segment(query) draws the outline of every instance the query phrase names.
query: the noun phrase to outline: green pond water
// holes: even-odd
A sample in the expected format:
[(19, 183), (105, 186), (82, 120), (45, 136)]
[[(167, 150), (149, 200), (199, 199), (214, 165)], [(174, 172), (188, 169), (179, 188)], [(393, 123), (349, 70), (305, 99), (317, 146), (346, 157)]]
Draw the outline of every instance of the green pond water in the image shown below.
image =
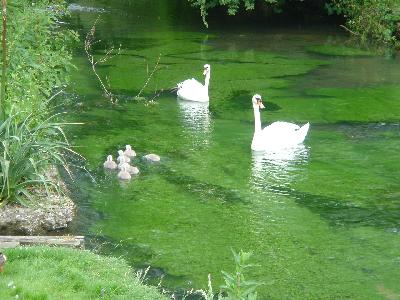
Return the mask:
[[(77, 69), (72, 76), (70, 91), (74, 97), (69, 107), (71, 120), (86, 123), (70, 130), (71, 140), (86, 159), (86, 164), (95, 181), (83, 172), (77, 172), (78, 178), (71, 184), (74, 200), (79, 204), (79, 215), (72, 230), (90, 237), (92, 246), (104, 253), (123, 257), (136, 267), (151, 266), (150, 276), (156, 284), (162, 276), (162, 284), (170, 290), (181, 291), (192, 288), (206, 288), (209, 273), (216, 288), (223, 283), (221, 270), (232, 271), (234, 267), (231, 249), (253, 251), (253, 261), (257, 266), (248, 271), (248, 277), (266, 284), (258, 287), (259, 299), (398, 299), (400, 292), (400, 164), (399, 158), (400, 126), (400, 60), (397, 56), (377, 54), (350, 46), (344, 35), (333, 28), (285, 28), (267, 29), (245, 26), (227, 29), (221, 24), (205, 31), (196, 12), (169, 1), (82, 1), (72, 6), (71, 27), (79, 31), (82, 39), (100, 14), (96, 35), (101, 41), (94, 46), (99, 59), (109, 45), (121, 46), (121, 54), (96, 67), (101, 76), (108, 78), (112, 91), (120, 97), (117, 105), (111, 105), (102, 95), (100, 87), (82, 50), (77, 51), (74, 61)], [(254, 126), (251, 98), (254, 93), (262, 94), (267, 107), (261, 114), (264, 125), (277, 120), (312, 124), (304, 145), (292, 150), (271, 154), (253, 154), (250, 149)], [(169, 91), (176, 83), (192, 77), (202, 80), (202, 67), (206, 62), (212, 66), (209, 106), (177, 100), (175, 94)], [(131, 144), (138, 154), (135, 164), (141, 169), (141, 174), (128, 183), (119, 183), (114, 172), (104, 172), (102, 164), (108, 154), (115, 154), (127, 144)], [(162, 89), (154, 104), (134, 100), (161, 55), (157, 72), (142, 93), (150, 100)], [(147, 164), (139, 158), (149, 152), (161, 155), (161, 164)]]

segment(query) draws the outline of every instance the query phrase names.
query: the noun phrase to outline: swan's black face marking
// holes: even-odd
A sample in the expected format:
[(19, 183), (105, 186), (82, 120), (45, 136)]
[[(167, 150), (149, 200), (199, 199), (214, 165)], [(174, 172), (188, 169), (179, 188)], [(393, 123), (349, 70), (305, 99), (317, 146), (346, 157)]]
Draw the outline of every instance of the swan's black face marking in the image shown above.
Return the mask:
[(262, 109), (266, 107), (264, 106), (261, 98), (256, 98), (257, 102), (257, 104), (261, 110)]

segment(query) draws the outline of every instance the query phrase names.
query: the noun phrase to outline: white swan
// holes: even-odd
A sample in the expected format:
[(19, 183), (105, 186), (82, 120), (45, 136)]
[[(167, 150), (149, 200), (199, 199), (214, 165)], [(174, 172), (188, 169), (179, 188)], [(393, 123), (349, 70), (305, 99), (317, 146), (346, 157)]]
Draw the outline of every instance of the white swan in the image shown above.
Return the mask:
[(204, 70), (203, 75), (205, 75), (205, 83), (204, 85), (193, 78), (192, 79), (188, 79), (182, 82), (177, 84), (177, 94), (181, 99), (189, 101), (205, 102), (209, 102), (209, 98), (208, 91), (210, 78), (211, 68), (209, 64), (204, 64)]
[(122, 160), (125, 162), (129, 163), (131, 160), (128, 156), (125, 155), (123, 150), (118, 150), (118, 154), (119, 156), (117, 158), (117, 162), (120, 163), (122, 162)]
[(151, 153), (152, 154), (148, 154), (142, 157), (147, 161), (150, 162), (159, 162), (161, 159), (159, 155)]
[(117, 177), (121, 180), (130, 180), (131, 178), (131, 176), (129, 172), (128, 173), (128, 168), (127, 166), (123, 166), (121, 170), (118, 174)]
[(275, 122), (263, 129), (261, 128), (260, 109), (265, 108), (262, 102), (262, 97), (257, 94), (253, 96), (252, 100), (254, 112), (255, 124), (255, 129), (251, 146), (251, 149), (255, 151), (267, 151), (272, 149), (293, 147), (303, 142), (309, 130), (309, 123), (307, 123), (301, 127), (295, 124), (281, 121)]
[(128, 158), (132, 158), (136, 156), (136, 152), (131, 148), (131, 145), (126, 145), (126, 150), (123, 152), (125, 156), (130, 157)]
[(103, 164), (104, 168), (112, 170), (115, 170), (117, 167), (117, 163), (114, 161), (113, 160), (112, 155), (108, 155), (107, 158), (107, 159)]
[(141, 172), (140, 171), (136, 166), (129, 166), (128, 170), (129, 174), (133, 175), (137, 175)]

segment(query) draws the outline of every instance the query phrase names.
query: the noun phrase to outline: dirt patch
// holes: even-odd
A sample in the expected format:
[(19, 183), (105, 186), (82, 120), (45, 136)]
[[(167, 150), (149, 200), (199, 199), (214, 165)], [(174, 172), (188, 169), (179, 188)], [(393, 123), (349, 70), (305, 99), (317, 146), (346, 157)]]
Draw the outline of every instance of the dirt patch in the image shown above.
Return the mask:
[(10, 204), (0, 207), (0, 235), (38, 235), (47, 233), (50, 231), (55, 231), (65, 229), (72, 220), (76, 212), (76, 207), (73, 201), (67, 196), (68, 192), (64, 184), (61, 180), (55, 168), (52, 168), (46, 172), (46, 176), (51, 179), (58, 184), (64, 195), (53, 195), (49, 196), (43, 192), (38, 197), (37, 201), (29, 207), (25, 207), (17, 204)]

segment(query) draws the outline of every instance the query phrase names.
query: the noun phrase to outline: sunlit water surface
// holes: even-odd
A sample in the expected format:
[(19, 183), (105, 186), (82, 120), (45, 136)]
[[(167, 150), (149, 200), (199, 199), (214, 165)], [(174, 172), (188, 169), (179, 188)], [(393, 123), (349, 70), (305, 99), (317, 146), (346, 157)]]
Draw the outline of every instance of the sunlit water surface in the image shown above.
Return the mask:
[[(80, 31), (82, 39), (100, 14), (96, 33), (101, 42), (94, 47), (99, 58), (110, 45), (121, 46), (122, 53), (97, 66), (100, 75), (108, 80), (112, 90), (119, 98), (118, 105), (112, 105), (104, 98), (82, 50), (75, 54), (75, 63), (78, 68), (73, 76), (70, 91), (76, 96), (70, 106), (72, 120), (86, 123), (71, 130), (73, 143), (79, 146), (78, 151), (86, 157), (88, 167), (96, 182), (82, 172), (71, 188), (74, 199), (79, 204), (79, 215), (73, 231), (87, 235), (101, 252), (123, 257), (136, 267), (151, 266), (150, 275), (155, 283), (163, 276), (163, 285), (171, 290), (181, 291), (192, 288), (205, 288), (210, 273), (215, 289), (222, 283), (221, 270), (233, 271), (232, 250), (253, 251), (254, 268), (248, 271), (248, 277), (263, 283), (258, 289), (259, 299), (398, 299), (400, 292), (400, 166), (399, 160), (400, 74), (399, 58), (389, 55), (348, 55), (331, 55), (320, 50), (346, 46), (345, 37), (331, 29), (269, 29), (253, 28), (225, 30), (216, 28), (205, 31), (197, 14), (170, 1), (82, 1), (72, 7), (71, 27)], [(254, 125), (251, 96), (258, 92), (265, 98), (266, 110), (261, 114), (264, 124), (279, 120), (312, 124), (305, 143), (297, 148), (268, 153), (252, 153), (250, 147)], [(201, 81), (202, 65), (211, 63), (212, 69), (209, 105), (180, 101), (168, 90), (182, 80), (194, 77)], [(116, 178), (116, 173), (103, 171), (102, 164), (108, 154), (115, 154), (127, 144), (131, 144), (139, 155), (135, 162), (142, 172), (129, 183), (122, 184)], [(163, 88), (154, 105), (134, 100), (161, 55), (157, 70), (142, 94), (151, 100)], [(152, 152), (162, 157), (161, 164), (147, 164), (139, 157)]]

